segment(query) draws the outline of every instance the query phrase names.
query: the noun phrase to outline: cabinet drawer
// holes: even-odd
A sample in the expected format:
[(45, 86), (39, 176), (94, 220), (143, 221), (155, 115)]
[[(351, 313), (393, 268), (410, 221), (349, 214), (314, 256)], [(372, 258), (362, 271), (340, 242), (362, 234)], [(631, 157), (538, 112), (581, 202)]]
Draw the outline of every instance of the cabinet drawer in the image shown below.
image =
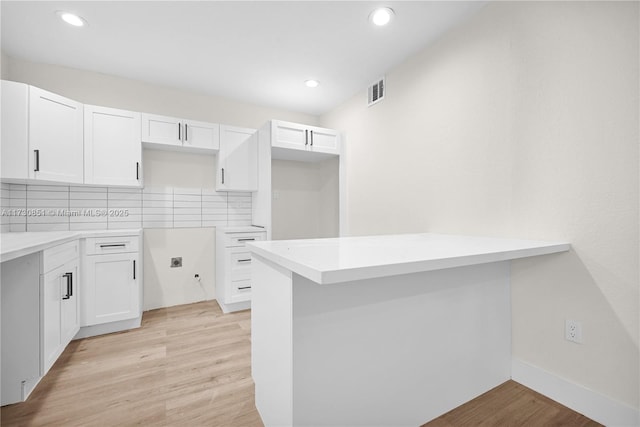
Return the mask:
[(232, 282), (232, 293), (236, 295), (250, 293), (251, 291), (251, 280), (243, 280), (239, 281), (236, 281)]
[(43, 273), (47, 273), (57, 268), (74, 259), (79, 257), (79, 244), (78, 240), (66, 243), (47, 249), (43, 251)]
[(254, 233), (229, 233), (225, 234), (225, 247), (244, 247), (247, 242), (251, 242), (256, 241), (265, 240), (266, 233), (262, 232), (256, 232)]
[(251, 254), (245, 247), (230, 248), (230, 257), (231, 279), (233, 281), (243, 280), (251, 278), (251, 263), (252, 259)]
[(88, 255), (95, 255), (108, 254), (121, 253), (138, 252), (139, 248), (139, 236), (117, 236), (115, 237), (87, 238), (85, 243), (86, 247), (85, 252)]

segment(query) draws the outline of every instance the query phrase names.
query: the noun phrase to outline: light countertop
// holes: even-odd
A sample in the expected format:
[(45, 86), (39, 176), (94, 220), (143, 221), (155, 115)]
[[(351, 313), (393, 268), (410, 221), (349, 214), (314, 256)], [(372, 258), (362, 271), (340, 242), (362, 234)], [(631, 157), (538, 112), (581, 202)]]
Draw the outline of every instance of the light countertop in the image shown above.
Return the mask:
[(216, 232), (229, 233), (234, 233), (257, 232), (261, 232), (265, 231), (265, 228), (251, 225), (252, 226), (234, 226), (220, 227), (216, 227)]
[(251, 243), (247, 245), (253, 253), (319, 284), (327, 284), (435, 270), (508, 260), (567, 251), (571, 248), (569, 243), (478, 237), (424, 233), (420, 234), (392, 235), (319, 239), (270, 241)]
[(140, 235), (142, 229), (123, 229), (119, 230), (97, 230), (75, 231), (28, 232), (13, 232), (0, 234), (0, 262), (3, 262), (18, 258), (22, 256), (41, 251), (53, 246), (77, 239), (92, 237), (103, 237), (133, 235)]

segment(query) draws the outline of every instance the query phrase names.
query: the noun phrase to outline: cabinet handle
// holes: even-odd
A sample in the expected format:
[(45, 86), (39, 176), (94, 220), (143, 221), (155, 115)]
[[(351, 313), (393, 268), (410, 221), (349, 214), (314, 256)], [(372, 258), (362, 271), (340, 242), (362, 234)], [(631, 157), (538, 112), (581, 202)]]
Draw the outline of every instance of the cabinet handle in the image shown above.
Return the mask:
[(236, 261), (239, 263), (250, 262), (251, 262), (251, 259), (240, 259)]
[(251, 289), (251, 286), (247, 286), (243, 287), (239, 287), (238, 289), (240, 290)]
[(35, 149), (37, 150), (34, 150), (34, 171), (39, 171), (39, 149)]
[(305, 130), (305, 146), (309, 145), (308, 144), (308, 130)]
[(188, 126), (185, 122), (185, 141), (188, 141)]
[(182, 124), (178, 123), (178, 140), (182, 141), (181, 140), (181, 125)]
[(225, 182), (225, 177), (224, 168), (222, 168), (221, 171), (222, 177), (221, 175), (222, 179), (222, 184), (226, 183)]
[(255, 241), (255, 238), (240, 238), (239, 237), (238, 242), (249, 241)]
[(136, 162), (136, 180), (139, 180), (139, 162)]
[(61, 276), (66, 278), (66, 295), (62, 297), (62, 300), (69, 300), (72, 295), (72, 273), (66, 273)]
[(108, 248), (123, 247), (123, 248), (127, 245), (123, 243), (119, 244), (101, 244), (100, 247), (103, 248)]
[(133, 260), (133, 280), (136, 280), (136, 260)]
[(313, 130), (311, 130), (310, 133), (310, 138), (311, 144), (309, 145), (313, 146)]

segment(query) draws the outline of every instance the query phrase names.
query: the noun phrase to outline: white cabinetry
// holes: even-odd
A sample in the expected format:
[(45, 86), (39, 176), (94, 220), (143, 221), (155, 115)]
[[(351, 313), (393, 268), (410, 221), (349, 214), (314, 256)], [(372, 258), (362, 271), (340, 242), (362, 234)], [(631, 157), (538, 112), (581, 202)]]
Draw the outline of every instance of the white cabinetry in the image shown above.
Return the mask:
[(83, 183), (83, 105), (77, 102), (53, 93), (35, 87), (29, 86), (29, 150), (33, 155), (29, 157), (30, 177), (34, 179), (74, 183)]
[[(141, 277), (142, 267), (140, 261), (140, 236), (136, 235), (92, 238), (86, 238), (83, 260), (83, 272), (82, 317), (81, 326), (85, 327), (134, 319), (139, 319), (141, 315)], [(130, 325), (123, 329), (130, 329)]]
[(83, 183), (83, 104), (53, 93), (21, 83), (2, 81), (2, 179), (32, 179), (70, 183)]
[(41, 366), (40, 356), (40, 253), (35, 253), (2, 263), (1, 272), (1, 336), (1, 405), (25, 401), (40, 379)]
[(218, 162), (216, 178), (216, 191), (257, 191), (258, 187), (258, 137), (255, 129), (243, 128), (222, 125), (220, 128), (220, 150), (218, 158)]
[(172, 117), (155, 115), (142, 113), (142, 140), (147, 147), (161, 149), (187, 151), (187, 152), (214, 153), (218, 150), (220, 145), (219, 126), (218, 124), (176, 118)]
[(275, 120), (271, 122), (272, 128), (271, 146), (274, 153), (274, 158), (279, 158), (279, 154), (283, 159), (294, 160), (308, 160), (310, 161), (319, 160), (326, 156), (302, 156), (295, 151), (305, 151), (311, 153), (334, 155), (339, 155), (340, 145), (340, 140), (339, 133), (334, 130), (288, 122)]
[(41, 376), (45, 375), (79, 330), (79, 309), (78, 298), (79, 288), (78, 284), (79, 272), (79, 241), (73, 241), (43, 251), (42, 257), (43, 273), (41, 279), (42, 308), (41, 327)]
[(84, 182), (87, 184), (140, 186), (142, 177), (141, 162), (140, 113), (104, 107), (85, 105), (84, 110)]
[(217, 227), (216, 232), (216, 299), (224, 313), (236, 311), (250, 308), (251, 292), (251, 253), (246, 247), (247, 242), (266, 240), (266, 231), (256, 227)]
[[(285, 239), (331, 237), (342, 233), (340, 226), (345, 215), (344, 206), (344, 159), (340, 156), (341, 148), (340, 132), (334, 130), (276, 120), (268, 122), (257, 131), (258, 139), (258, 172), (260, 188), (252, 194), (252, 224), (264, 227), (267, 231), (267, 239)], [(290, 163), (300, 162), (293, 166), (301, 173), (307, 168), (311, 178), (315, 174), (320, 184), (313, 190), (305, 191), (306, 206), (318, 206), (318, 209), (289, 209), (291, 197), (299, 197), (288, 190), (293, 187), (283, 186), (280, 176), (274, 180), (272, 174), (274, 166), (281, 169), (275, 172), (281, 174), (287, 162), (273, 162), (273, 160), (285, 160)], [(335, 230), (334, 221), (336, 207), (338, 211), (338, 230)], [(273, 217), (276, 213), (280, 215), (274, 222)], [(280, 184), (280, 188), (273, 187)], [(289, 230), (283, 232), (284, 227)], [(285, 190), (279, 195), (280, 190)]]

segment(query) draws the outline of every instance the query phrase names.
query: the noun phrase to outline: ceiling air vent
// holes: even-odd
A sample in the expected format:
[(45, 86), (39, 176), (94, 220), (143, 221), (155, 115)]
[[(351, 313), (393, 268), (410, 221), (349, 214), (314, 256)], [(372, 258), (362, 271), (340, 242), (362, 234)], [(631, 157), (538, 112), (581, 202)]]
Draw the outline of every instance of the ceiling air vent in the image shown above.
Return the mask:
[(368, 88), (368, 106), (371, 106), (375, 104), (384, 99), (386, 89), (385, 86), (385, 78), (383, 77)]

